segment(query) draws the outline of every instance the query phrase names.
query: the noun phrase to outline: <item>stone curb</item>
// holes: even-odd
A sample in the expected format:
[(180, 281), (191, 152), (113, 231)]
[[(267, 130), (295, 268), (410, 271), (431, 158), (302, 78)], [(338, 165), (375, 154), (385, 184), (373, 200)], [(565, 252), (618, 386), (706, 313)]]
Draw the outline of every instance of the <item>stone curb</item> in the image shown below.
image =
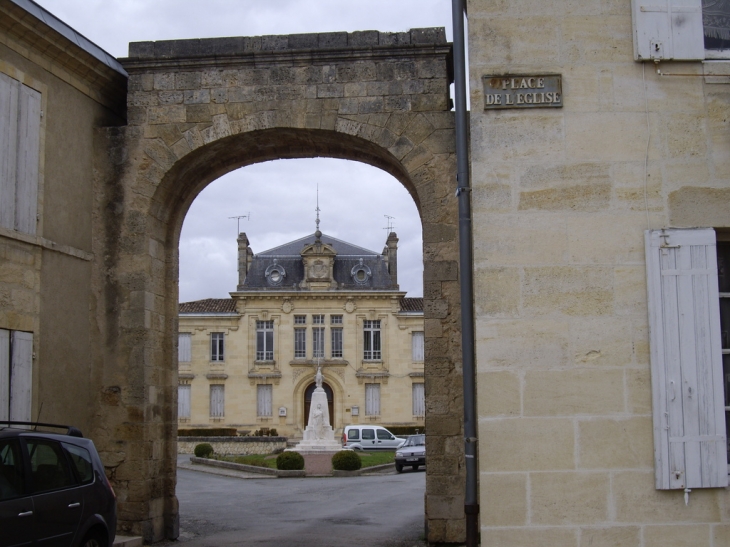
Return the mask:
[[(192, 464), (208, 466), (228, 469), (284, 478), (291, 477), (307, 477), (305, 470), (280, 470), (217, 460), (213, 460), (191, 456), (190, 460)], [(347, 477), (360, 476), (364, 474), (377, 473), (387, 471), (394, 469), (394, 463), (389, 463), (376, 466), (369, 467), (354, 471), (333, 470), (332, 476), (337, 477)], [(330, 475), (317, 475), (317, 477), (328, 476)]]

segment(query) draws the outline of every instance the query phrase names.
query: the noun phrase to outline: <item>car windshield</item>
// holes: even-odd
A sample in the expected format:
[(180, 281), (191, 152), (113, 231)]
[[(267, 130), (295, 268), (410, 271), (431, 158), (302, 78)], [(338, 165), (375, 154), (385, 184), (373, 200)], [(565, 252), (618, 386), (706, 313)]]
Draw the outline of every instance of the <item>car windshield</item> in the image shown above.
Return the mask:
[(403, 446), (414, 446), (425, 445), (425, 435), (413, 435), (409, 436)]

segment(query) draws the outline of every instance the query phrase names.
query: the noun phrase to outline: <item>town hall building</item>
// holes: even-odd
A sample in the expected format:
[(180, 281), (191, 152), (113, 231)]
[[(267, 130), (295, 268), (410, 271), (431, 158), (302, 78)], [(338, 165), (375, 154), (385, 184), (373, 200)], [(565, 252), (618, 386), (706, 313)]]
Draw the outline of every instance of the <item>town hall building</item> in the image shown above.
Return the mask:
[(336, 432), (351, 423), (374, 423), (390, 426), (423, 426), (425, 416), (423, 307), (421, 298), (407, 298), (397, 282), (397, 235), (392, 231), (381, 254), (317, 232), (254, 256), (245, 233), (239, 235), (239, 284), (229, 299), (209, 299), (179, 304), (179, 354), (178, 427), (235, 427), (242, 433), (276, 429), (276, 434), (300, 438), (307, 423), (317, 367), (321, 366), (332, 424)]

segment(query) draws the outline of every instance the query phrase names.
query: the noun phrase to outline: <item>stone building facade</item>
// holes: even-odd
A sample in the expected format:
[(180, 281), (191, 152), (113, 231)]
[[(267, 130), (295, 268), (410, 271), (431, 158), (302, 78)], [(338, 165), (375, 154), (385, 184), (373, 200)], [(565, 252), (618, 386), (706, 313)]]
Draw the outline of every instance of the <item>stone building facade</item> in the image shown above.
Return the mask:
[(261, 429), (275, 429), (279, 435), (300, 439), (306, 426), (317, 367), (321, 368), (328, 397), (330, 422), (337, 435), (346, 424), (359, 423), (424, 427), (425, 419), (423, 304), (422, 298), (406, 298), (397, 283), (397, 234), (391, 233), (382, 254), (367, 250), (319, 232), (255, 255), (244, 233), (239, 236), (239, 284), (229, 299), (212, 299), (180, 304), (178, 358), (178, 427), (234, 427), (249, 434)]
[[(703, 46), (702, 5), (705, 9), (705, 35), (713, 35), (712, 22), (730, 29), (728, 3), (616, 1), (468, 1), (475, 295), (482, 545), (583, 547), (588, 545), (725, 547), (730, 544), (730, 525), (725, 418), (728, 388), (726, 317), (718, 313), (718, 297), (725, 305), (726, 243), (730, 219), (730, 67), (726, 53)], [(494, 109), (490, 83), (496, 78), (503, 98), (516, 78), (516, 93), (539, 95), (538, 77), (562, 76), (562, 107)], [(707, 11), (724, 3), (724, 17)]]

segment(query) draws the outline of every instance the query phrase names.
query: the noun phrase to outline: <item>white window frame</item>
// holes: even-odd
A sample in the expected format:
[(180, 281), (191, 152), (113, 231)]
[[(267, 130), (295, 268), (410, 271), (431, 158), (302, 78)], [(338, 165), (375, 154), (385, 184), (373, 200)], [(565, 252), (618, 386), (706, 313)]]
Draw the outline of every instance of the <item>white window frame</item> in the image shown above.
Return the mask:
[(225, 333), (221, 332), (211, 332), (210, 335), (211, 348), (210, 359), (213, 362), (223, 362), (225, 359)]
[(190, 419), (191, 415), (191, 384), (178, 384), (178, 419)]
[(273, 416), (273, 386), (270, 384), (257, 384), (257, 417), (269, 417)]
[(256, 320), (256, 361), (274, 361), (274, 320)]
[(424, 353), (425, 349), (424, 342), (424, 331), (413, 331), (412, 334), (412, 361), (415, 363), (424, 363)]
[(191, 341), (192, 333), (179, 333), (178, 338), (178, 363), (191, 363)]
[(0, 380), (0, 420), (31, 421), (32, 389), (33, 334), (28, 332), (0, 329)]
[(418, 383), (412, 383), (412, 407), (414, 417), (425, 417), (425, 384), (422, 382)]
[(379, 383), (365, 383), (365, 416), (379, 416), (381, 412), (381, 388)]
[(210, 398), (209, 413), (211, 418), (225, 418), (225, 384), (210, 384)]
[(294, 327), (294, 359), (306, 359), (307, 354), (306, 335), (306, 328), (302, 327)]
[(363, 325), (363, 359), (367, 361), (378, 361), (382, 359), (382, 343), (381, 320), (364, 320)]
[(730, 50), (726, 49), (721, 50), (705, 49), (703, 13), (702, 12), (702, 0), (632, 0), (632, 10), (634, 45), (634, 58), (641, 61), (662, 60), (693, 60), (730, 59)]
[(727, 447), (724, 400), (717, 264), (716, 237), (713, 229), (666, 229), (645, 232), (650, 335), (656, 489), (678, 489), (728, 486)]
[(332, 359), (339, 359), (343, 358), (343, 327), (331, 327), (331, 350), (330, 354)]
[(312, 327), (312, 340), (313, 342), (312, 347), (313, 351), (312, 355), (313, 359), (325, 359), (325, 327), (320, 326), (318, 327)]
[(42, 96), (38, 91), (5, 74), (0, 72), (0, 227), (28, 234), (36, 234), (38, 210), (38, 199)]

